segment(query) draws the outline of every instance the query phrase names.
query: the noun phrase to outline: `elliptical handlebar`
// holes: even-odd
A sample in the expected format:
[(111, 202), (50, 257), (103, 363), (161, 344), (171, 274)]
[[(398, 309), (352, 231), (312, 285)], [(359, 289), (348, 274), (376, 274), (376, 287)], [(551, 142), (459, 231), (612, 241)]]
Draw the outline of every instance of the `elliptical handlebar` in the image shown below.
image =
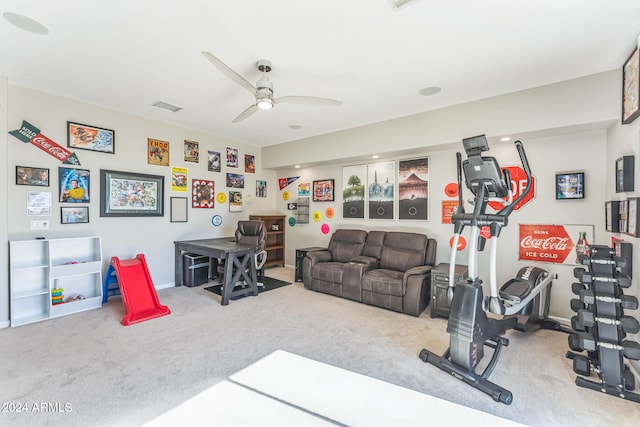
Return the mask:
[[(525, 151), (522, 143), (520, 140), (516, 140), (514, 143), (518, 152), (525, 174), (527, 178), (527, 183), (523, 192), (514, 200), (508, 205), (502, 209), (496, 214), (507, 217), (511, 214), (515, 206), (527, 196), (531, 190), (533, 185), (532, 178), (532, 174)], [(512, 185), (509, 182), (508, 185)]]

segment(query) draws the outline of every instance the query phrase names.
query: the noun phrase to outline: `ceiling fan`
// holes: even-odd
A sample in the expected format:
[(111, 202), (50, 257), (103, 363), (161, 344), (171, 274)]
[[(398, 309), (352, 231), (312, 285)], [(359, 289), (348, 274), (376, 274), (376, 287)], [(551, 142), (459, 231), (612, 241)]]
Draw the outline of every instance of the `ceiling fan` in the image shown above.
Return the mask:
[(247, 118), (253, 114), (259, 109), (267, 110), (272, 108), (277, 104), (291, 104), (313, 106), (339, 106), (343, 103), (337, 100), (319, 97), (301, 96), (285, 96), (278, 98), (273, 97), (273, 86), (267, 75), (272, 69), (270, 61), (265, 59), (258, 60), (256, 64), (257, 68), (263, 73), (262, 77), (258, 80), (255, 86), (225, 64), (211, 53), (204, 51), (202, 55), (225, 75), (238, 84), (252, 93), (255, 97), (255, 103), (239, 114), (233, 121), (234, 123), (239, 122)]

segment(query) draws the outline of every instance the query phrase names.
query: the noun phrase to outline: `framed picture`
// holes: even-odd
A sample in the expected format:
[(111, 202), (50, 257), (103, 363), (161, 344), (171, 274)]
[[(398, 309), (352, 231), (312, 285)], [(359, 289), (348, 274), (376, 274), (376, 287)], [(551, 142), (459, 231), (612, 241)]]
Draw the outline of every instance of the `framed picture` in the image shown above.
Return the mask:
[(188, 197), (170, 197), (170, 222), (188, 222)]
[(164, 176), (107, 170), (100, 169), (100, 217), (164, 216)]
[(115, 131), (93, 126), (67, 121), (67, 146), (73, 148), (83, 149), (113, 154), (115, 153)]
[(27, 216), (51, 216), (52, 196), (52, 192), (27, 192)]
[(556, 188), (556, 200), (577, 199), (584, 199), (585, 195), (584, 178), (584, 172), (570, 172), (568, 173), (557, 173), (555, 182)]
[(244, 175), (231, 173), (227, 173), (226, 176), (226, 186), (230, 188), (244, 188)]
[(242, 212), (243, 208), (243, 204), (242, 193), (241, 191), (229, 191), (229, 212)]
[(334, 201), (334, 179), (327, 179), (321, 180), (313, 181), (313, 201)]
[(199, 143), (196, 141), (188, 140), (184, 140), (184, 161), (192, 163), (199, 163)]
[(49, 186), (49, 169), (20, 166), (16, 166), (16, 185)]
[(163, 166), (169, 166), (169, 142), (155, 139), (151, 138), (148, 138), (147, 156), (148, 164), (158, 165)]
[(59, 167), (59, 202), (88, 203), (90, 202), (90, 196), (89, 192), (90, 184), (90, 171), (85, 169), (76, 169), (63, 167)]
[(429, 157), (398, 161), (398, 213), (399, 219), (418, 220), (428, 220), (429, 182)]
[(255, 155), (246, 154), (244, 155), (245, 163), (245, 172), (248, 173), (255, 173)]
[(211, 150), (208, 150), (207, 153), (208, 158), (207, 159), (207, 165), (208, 171), (215, 172), (221, 172), (221, 156), (220, 152)]
[(259, 197), (267, 197), (267, 181), (261, 180), (256, 180), (256, 196)]
[(640, 103), (639, 99), (640, 85), (640, 54), (638, 48), (636, 48), (625, 62), (623, 67), (622, 108), (622, 124), (628, 124), (634, 121), (640, 114)]
[(73, 206), (69, 207), (61, 207), (61, 224), (66, 224), (89, 223), (89, 210), (88, 206)]
[(194, 179), (192, 181), (192, 208), (214, 208), (214, 198), (215, 182), (210, 180)]

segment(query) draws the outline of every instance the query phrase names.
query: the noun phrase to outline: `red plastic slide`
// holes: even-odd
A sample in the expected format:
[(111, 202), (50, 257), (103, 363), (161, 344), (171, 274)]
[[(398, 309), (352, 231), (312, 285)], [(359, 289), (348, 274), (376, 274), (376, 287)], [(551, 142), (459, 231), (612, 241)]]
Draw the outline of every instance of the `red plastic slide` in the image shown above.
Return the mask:
[(122, 325), (126, 326), (170, 314), (170, 309), (160, 304), (143, 254), (138, 254), (135, 258), (121, 261), (116, 257), (112, 257), (111, 264), (115, 270), (118, 281), (123, 302), (125, 306), (126, 313), (121, 322)]

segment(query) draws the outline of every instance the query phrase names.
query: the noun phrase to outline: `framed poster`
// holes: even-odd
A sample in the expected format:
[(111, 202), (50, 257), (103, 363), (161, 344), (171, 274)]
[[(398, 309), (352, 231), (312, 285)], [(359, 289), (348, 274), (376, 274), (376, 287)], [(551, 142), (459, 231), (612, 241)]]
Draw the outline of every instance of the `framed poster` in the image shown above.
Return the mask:
[(242, 212), (243, 208), (243, 204), (242, 193), (241, 191), (229, 191), (229, 212)]
[(88, 203), (90, 200), (89, 187), (90, 189), (90, 171), (83, 169), (76, 169), (63, 167), (59, 167), (59, 202)]
[(244, 188), (244, 175), (231, 173), (227, 173), (226, 176), (226, 186), (230, 188)]
[(226, 147), (226, 163), (227, 167), (231, 167), (236, 168), (238, 167), (238, 148), (228, 147)]
[(73, 206), (69, 207), (61, 207), (61, 224), (66, 224), (89, 223), (89, 210), (88, 206)]
[(244, 155), (245, 167), (245, 172), (248, 173), (255, 173), (255, 155), (246, 154)]
[(184, 161), (192, 163), (199, 163), (199, 143), (196, 141), (188, 140), (184, 140), (184, 144), (183, 148), (184, 154)]
[(313, 181), (313, 201), (321, 202), (324, 201), (334, 201), (334, 179), (327, 179), (321, 180)]
[(49, 169), (44, 168), (40, 168), (20, 166), (16, 166), (16, 185), (49, 186)]
[(388, 162), (382, 162), (368, 165), (368, 196), (369, 204), (368, 215), (369, 219), (394, 219), (395, 177), (395, 162), (390, 161)]
[(584, 172), (572, 172), (568, 173), (557, 173), (555, 181), (556, 185), (556, 200), (577, 199), (584, 199), (585, 195), (584, 178)]
[(429, 157), (406, 160), (398, 161), (398, 207), (399, 219), (422, 220), (428, 220), (429, 169)]
[(638, 47), (636, 48), (625, 62), (623, 67), (622, 108), (622, 124), (628, 124), (634, 121), (640, 114), (640, 102), (639, 98), (640, 86), (640, 60)]
[(267, 181), (261, 180), (256, 180), (256, 197), (263, 197), (261, 198), (267, 197)]
[(215, 185), (214, 181), (208, 180), (198, 180), (194, 179), (192, 182), (192, 208), (214, 208), (214, 193)]
[(169, 142), (148, 138), (148, 148), (147, 152), (148, 164), (158, 165), (165, 166), (169, 166)]
[(361, 165), (356, 165), (343, 167), (342, 180), (342, 204), (343, 218), (364, 219), (365, 209), (366, 169), (366, 165)]
[(171, 170), (172, 181), (171, 184), (171, 191), (178, 192), (187, 192), (188, 180), (188, 169), (186, 168), (172, 167)]
[(108, 170), (100, 169), (100, 217), (107, 217), (164, 216), (164, 176)]
[(67, 121), (67, 147), (101, 152), (115, 154), (115, 131), (94, 126)]

